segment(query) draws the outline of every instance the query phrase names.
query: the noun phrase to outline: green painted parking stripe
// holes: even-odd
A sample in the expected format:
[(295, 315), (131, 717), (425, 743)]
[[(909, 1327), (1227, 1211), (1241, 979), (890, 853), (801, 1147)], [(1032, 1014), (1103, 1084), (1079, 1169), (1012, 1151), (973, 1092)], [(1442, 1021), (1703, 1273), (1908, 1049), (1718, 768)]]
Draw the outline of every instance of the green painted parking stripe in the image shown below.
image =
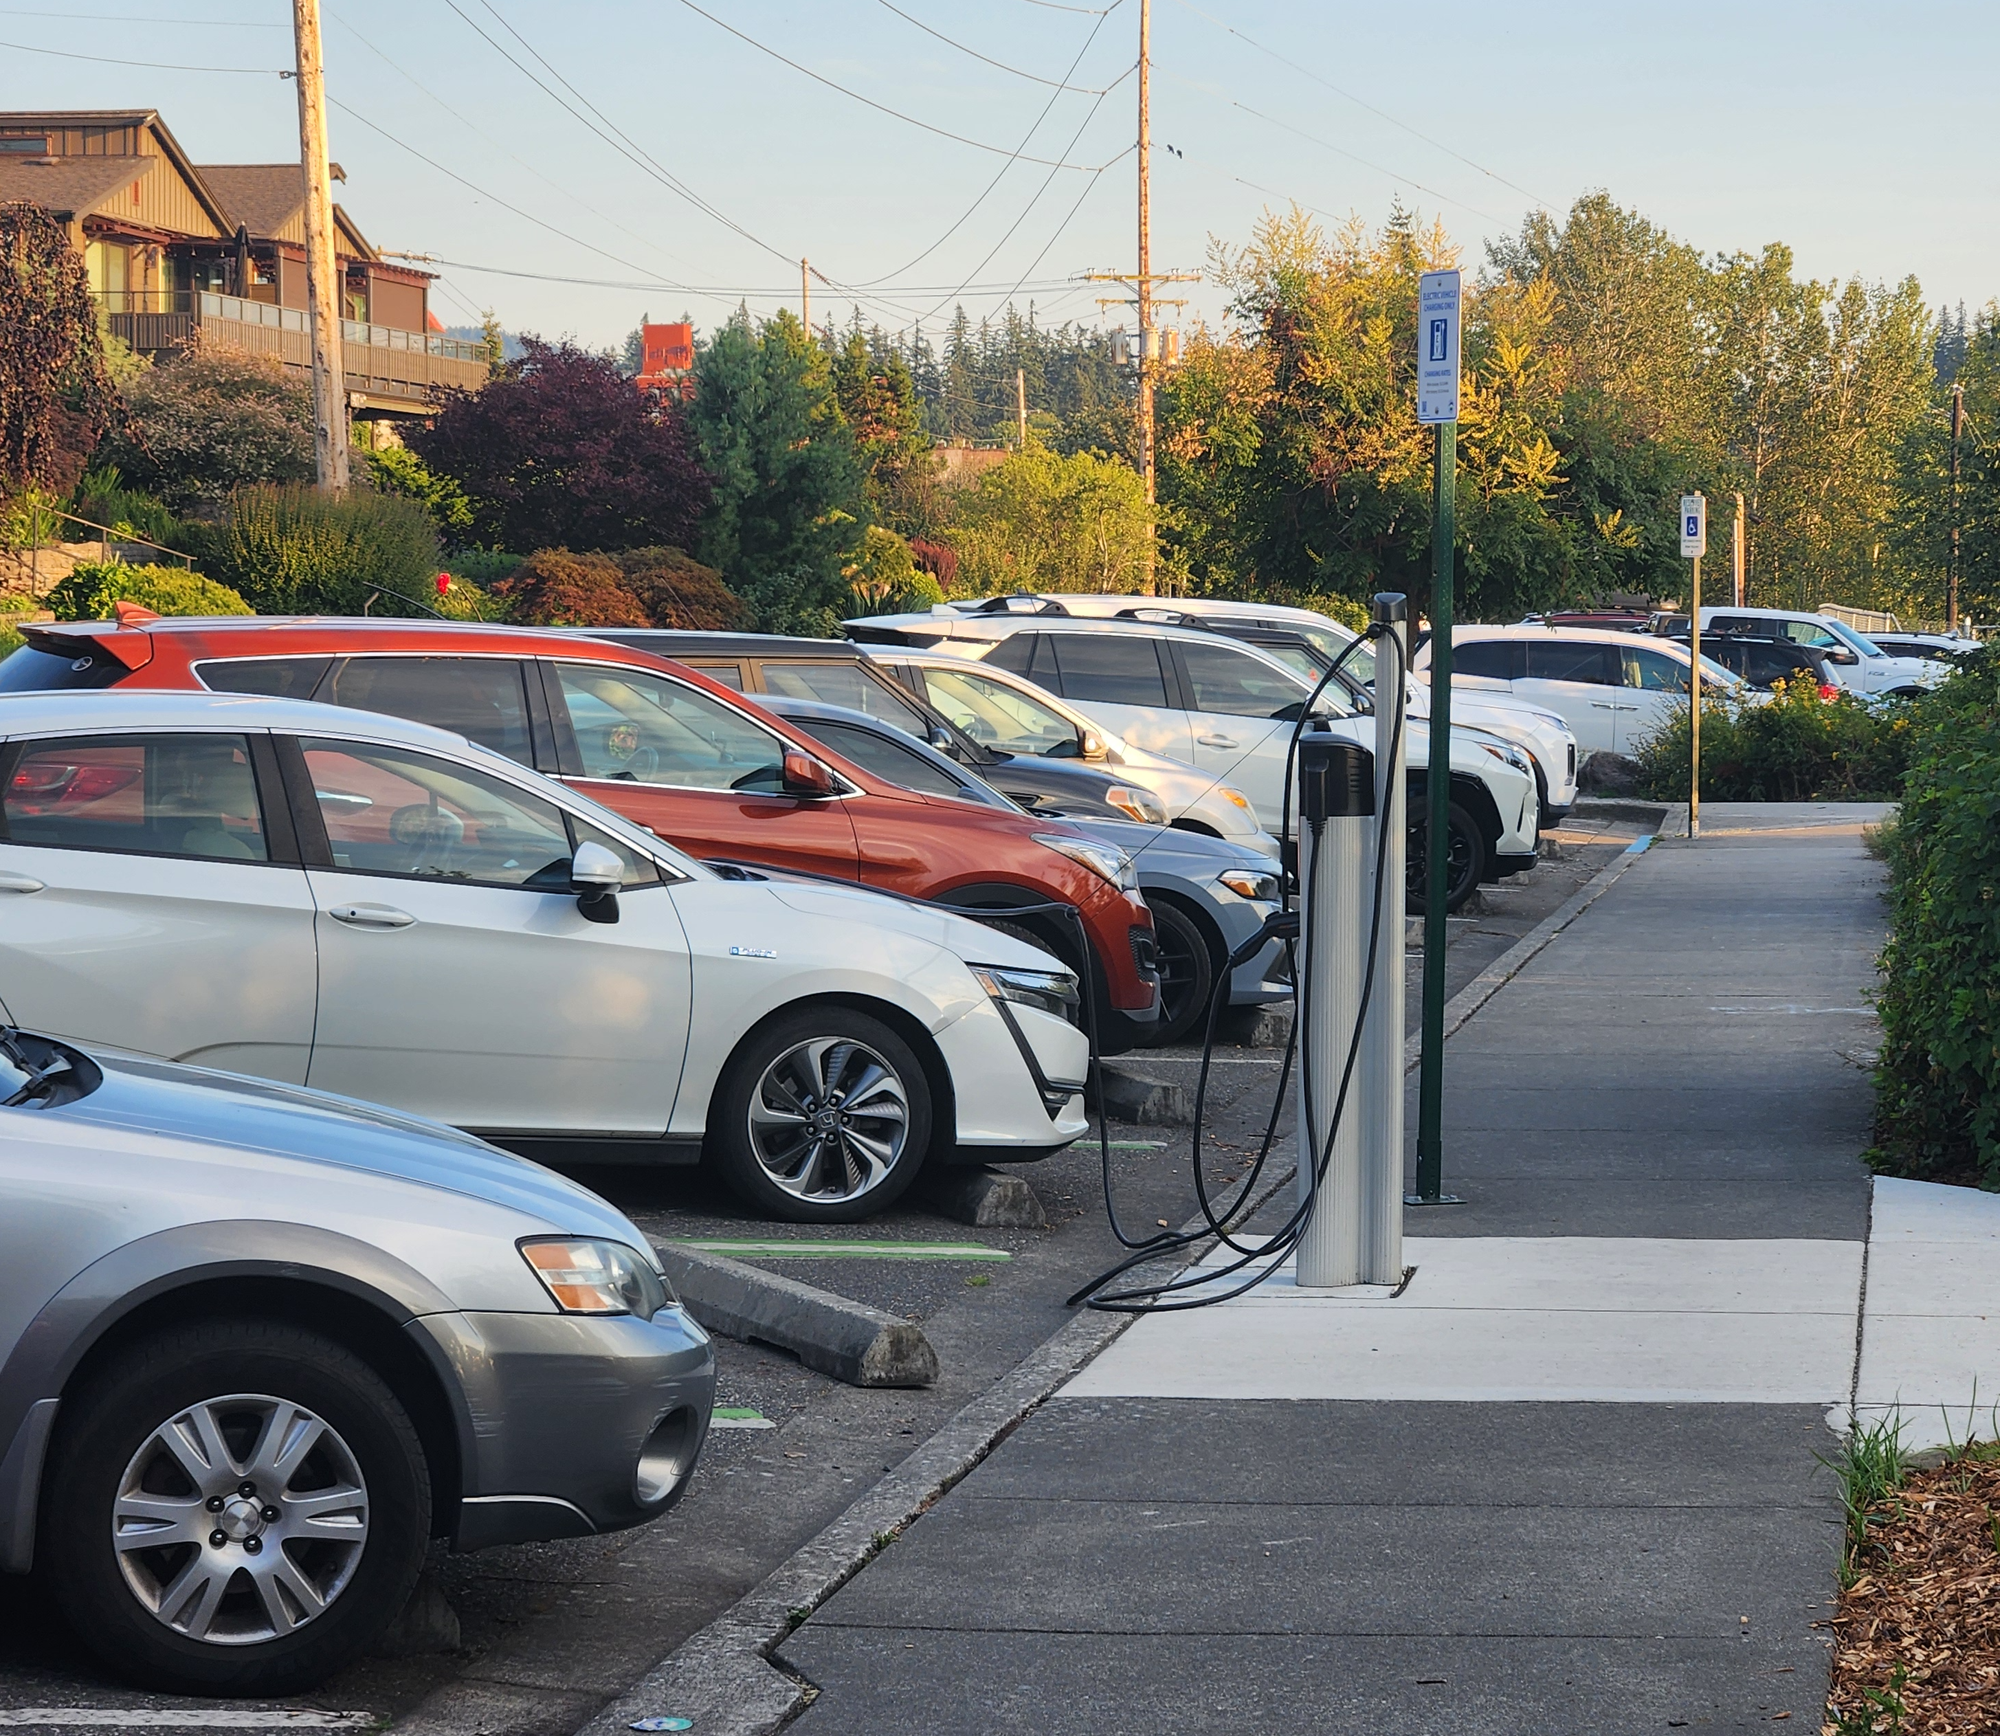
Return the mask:
[(716, 1407), (711, 1414), (711, 1426), (715, 1428), (773, 1429), (777, 1425), (754, 1409), (735, 1407)]
[(925, 1260), (936, 1261), (1008, 1261), (1012, 1256), (1007, 1251), (977, 1244), (914, 1241), (802, 1239), (742, 1240), (709, 1239), (684, 1241), (681, 1245), (698, 1250), (744, 1259), (831, 1258)]
[(1151, 1149), (1164, 1147), (1167, 1142), (1154, 1140), (1133, 1140), (1129, 1141), (1112, 1141), (1108, 1142), (1111, 1149)]

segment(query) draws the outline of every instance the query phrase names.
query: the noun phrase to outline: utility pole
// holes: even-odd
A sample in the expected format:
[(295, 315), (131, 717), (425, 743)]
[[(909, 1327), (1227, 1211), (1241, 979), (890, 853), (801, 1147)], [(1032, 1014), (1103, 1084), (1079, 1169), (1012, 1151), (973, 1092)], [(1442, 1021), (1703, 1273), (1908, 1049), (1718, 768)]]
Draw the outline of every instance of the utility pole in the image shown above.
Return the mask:
[[(1153, 316), (1158, 305), (1184, 306), (1184, 302), (1159, 300), (1153, 293), (1155, 283), (1198, 281), (1199, 273), (1152, 274), (1150, 266), (1150, 37), (1151, 0), (1139, 0), (1137, 187), (1137, 275), (1129, 278), (1118, 273), (1089, 273), (1084, 281), (1128, 283), (1133, 288), (1138, 322), (1138, 357), (1137, 421), (1141, 472), (1149, 515), (1156, 499), (1154, 384), (1160, 346)], [(1142, 594), (1151, 595), (1156, 591), (1155, 568), (1156, 536), (1149, 526), (1141, 585)], [(1117, 298), (1099, 299), (1099, 307), (1116, 304)]]
[(1960, 446), (1964, 423), (1963, 385), (1955, 380), (1952, 390), (1950, 468), (1952, 516), (1948, 586), (1948, 631), (1954, 633), (1958, 630), (1960, 614), (1961, 540), (1962, 523)]
[(811, 333), (810, 307), (809, 262), (803, 256), (800, 261), (801, 276), (802, 323), (809, 338)]
[(1017, 396), (1016, 410), (1017, 432), (1017, 450), (1025, 450), (1027, 439), (1027, 415), (1025, 395), (1025, 378), (1024, 369), (1017, 368), (1016, 378)]
[(340, 315), (341, 272), (333, 220), (318, 0), (293, 0), (302, 168), (306, 184), (305, 238), (315, 432), (316, 481), (321, 492), (343, 493), (349, 485), (348, 420), (343, 368)]
[(1735, 509), (1732, 552), (1732, 604), (1739, 609), (1746, 605), (1746, 554), (1745, 505), (1743, 495), (1739, 492), (1734, 495)]

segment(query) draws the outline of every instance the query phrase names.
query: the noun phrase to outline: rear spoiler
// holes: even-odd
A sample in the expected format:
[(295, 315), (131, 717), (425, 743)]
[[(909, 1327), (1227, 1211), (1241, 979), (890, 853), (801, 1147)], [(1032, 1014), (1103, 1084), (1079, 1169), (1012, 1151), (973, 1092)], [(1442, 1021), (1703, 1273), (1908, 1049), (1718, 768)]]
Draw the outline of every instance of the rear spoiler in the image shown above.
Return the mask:
[(161, 617), (137, 604), (117, 603), (117, 619), (110, 622), (22, 622), (16, 626), (27, 646), (46, 653), (74, 658), (100, 651), (129, 670), (138, 670), (151, 661), (155, 646), (144, 625)]

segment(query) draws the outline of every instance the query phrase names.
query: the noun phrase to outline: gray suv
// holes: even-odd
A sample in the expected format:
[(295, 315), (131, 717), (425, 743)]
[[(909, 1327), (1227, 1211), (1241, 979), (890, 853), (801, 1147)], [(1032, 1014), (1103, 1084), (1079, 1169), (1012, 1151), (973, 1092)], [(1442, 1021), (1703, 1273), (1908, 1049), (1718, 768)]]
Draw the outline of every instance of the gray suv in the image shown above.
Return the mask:
[(672, 1299), (649, 1246), (628, 1219), (589, 1191), (455, 1130), (320, 1093), (74, 1046), (0, 1027), (0, 1571), (40, 1569), (78, 1633), (113, 1667), (150, 1685), (191, 1692), (267, 1695), (298, 1690), (351, 1660), (403, 1606), (434, 1535), (465, 1549), (611, 1531), (656, 1518), (685, 1492), (711, 1417), (713, 1348)]

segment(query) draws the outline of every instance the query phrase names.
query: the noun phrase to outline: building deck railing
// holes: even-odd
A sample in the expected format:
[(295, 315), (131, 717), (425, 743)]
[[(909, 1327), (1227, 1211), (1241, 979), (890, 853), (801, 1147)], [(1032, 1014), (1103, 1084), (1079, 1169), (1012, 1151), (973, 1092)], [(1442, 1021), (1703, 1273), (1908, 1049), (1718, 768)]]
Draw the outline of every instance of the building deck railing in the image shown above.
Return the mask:
[[(221, 320), (306, 335), (310, 330), (307, 312), (253, 299), (207, 291), (100, 291), (95, 294), (109, 316), (179, 316), (202, 321)], [(413, 331), (350, 320), (341, 321), (343, 342), (419, 353), (476, 363), (485, 360), (481, 344), (428, 332)]]

